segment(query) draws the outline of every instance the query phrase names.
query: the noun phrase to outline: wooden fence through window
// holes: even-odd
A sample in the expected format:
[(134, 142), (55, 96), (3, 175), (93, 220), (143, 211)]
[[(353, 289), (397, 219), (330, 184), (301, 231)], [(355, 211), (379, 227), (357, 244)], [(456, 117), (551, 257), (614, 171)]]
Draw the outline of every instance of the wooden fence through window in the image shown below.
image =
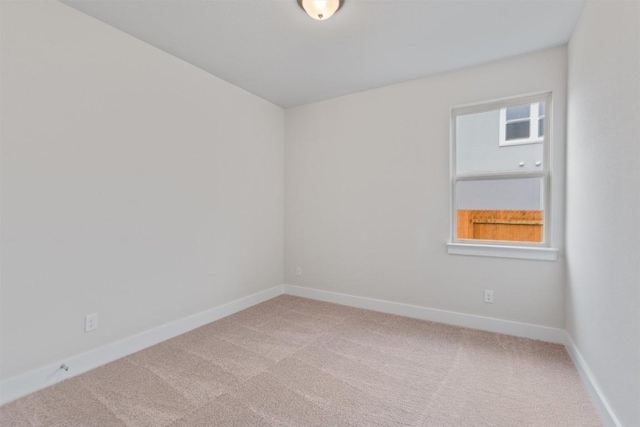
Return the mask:
[(497, 240), (508, 241), (539, 242), (543, 242), (543, 211), (507, 210), (458, 210), (457, 227), (457, 234), (459, 239)]

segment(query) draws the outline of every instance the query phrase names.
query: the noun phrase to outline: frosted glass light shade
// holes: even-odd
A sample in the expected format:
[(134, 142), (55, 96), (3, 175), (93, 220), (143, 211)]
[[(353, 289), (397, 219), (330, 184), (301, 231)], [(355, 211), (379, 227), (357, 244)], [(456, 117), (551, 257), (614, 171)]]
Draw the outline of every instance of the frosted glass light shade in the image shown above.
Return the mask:
[(312, 18), (318, 20), (325, 20), (331, 17), (343, 4), (344, 0), (297, 0), (301, 8)]

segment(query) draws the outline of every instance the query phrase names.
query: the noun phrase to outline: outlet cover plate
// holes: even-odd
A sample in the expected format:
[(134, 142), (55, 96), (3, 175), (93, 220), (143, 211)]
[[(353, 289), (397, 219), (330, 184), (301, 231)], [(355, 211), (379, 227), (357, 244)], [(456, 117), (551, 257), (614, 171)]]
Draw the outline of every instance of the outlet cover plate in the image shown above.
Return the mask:
[(492, 290), (485, 290), (484, 293), (484, 302), (487, 303), (491, 303), (491, 305), (494, 301), (494, 291)]
[(94, 330), (97, 329), (98, 325), (98, 317), (97, 313), (93, 313), (85, 316), (85, 332), (89, 332)]

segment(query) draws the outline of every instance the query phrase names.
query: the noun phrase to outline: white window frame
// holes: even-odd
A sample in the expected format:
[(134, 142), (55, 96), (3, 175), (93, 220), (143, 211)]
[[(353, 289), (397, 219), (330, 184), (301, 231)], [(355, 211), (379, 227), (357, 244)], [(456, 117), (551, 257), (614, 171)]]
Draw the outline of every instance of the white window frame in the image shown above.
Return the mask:
[[(501, 113), (508, 107), (526, 104), (545, 102), (546, 109), (545, 114), (546, 118), (552, 117), (552, 92), (545, 92), (455, 107), (451, 109), (450, 127), (451, 131), (450, 150), (451, 188), (450, 194), (451, 208), (451, 222), (450, 239), (448, 245), (448, 254), (543, 260), (556, 261), (558, 250), (553, 247), (552, 237), (551, 200), (551, 160), (550, 156), (552, 143), (551, 120), (544, 120), (544, 136), (540, 137), (538, 143), (543, 143), (543, 170), (528, 171), (492, 172), (458, 174), (456, 162), (456, 120), (458, 116), (491, 111), (500, 109)], [(458, 181), (473, 180), (502, 179), (514, 179), (532, 178), (541, 178), (543, 182), (543, 242), (523, 242), (465, 239), (457, 239), (457, 210), (456, 185)], [(500, 121), (501, 130), (504, 130), (504, 123)], [(536, 113), (536, 136), (538, 115)]]
[[(534, 102), (529, 104), (530, 108), (530, 113), (529, 118), (508, 120), (507, 121), (506, 114), (507, 107), (500, 109), (499, 134), (499, 146), (508, 146), (529, 144), (536, 143), (542, 143), (544, 140), (544, 136), (539, 136), (539, 130), (538, 121), (541, 117), (545, 119), (545, 115), (540, 115), (540, 102)], [(506, 139), (506, 126), (510, 123), (529, 121), (530, 128), (529, 126), (530, 133), (529, 137), (509, 140)]]

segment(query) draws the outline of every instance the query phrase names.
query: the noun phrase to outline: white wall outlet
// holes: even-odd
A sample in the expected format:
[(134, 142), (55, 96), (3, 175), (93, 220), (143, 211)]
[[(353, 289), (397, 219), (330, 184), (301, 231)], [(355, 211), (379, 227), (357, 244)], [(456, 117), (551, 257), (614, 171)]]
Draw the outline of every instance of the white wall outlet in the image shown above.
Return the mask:
[(484, 290), (484, 302), (487, 303), (491, 303), (491, 305), (494, 301), (494, 291), (492, 290)]
[(297, 268), (296, 266), (296, 276), (302, 276), (302, 268), (298, 266)]
[(94, 330), (97, 329), (98, 325), (98, 315), (97, 313), (93, 313), (85, 316), (85, 332), (89, 332)]

